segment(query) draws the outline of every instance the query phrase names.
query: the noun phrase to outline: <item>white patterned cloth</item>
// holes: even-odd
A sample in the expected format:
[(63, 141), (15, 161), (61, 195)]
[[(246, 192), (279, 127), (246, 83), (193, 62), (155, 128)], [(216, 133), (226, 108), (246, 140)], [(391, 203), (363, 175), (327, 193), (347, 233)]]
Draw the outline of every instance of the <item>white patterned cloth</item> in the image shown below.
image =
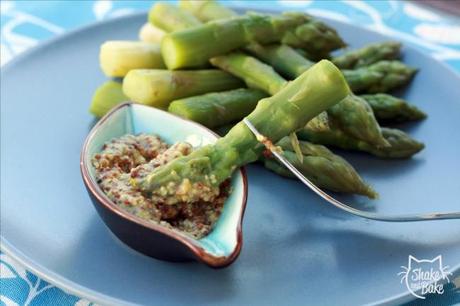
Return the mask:
[[(359, 1), (353, 0), (331, 1), (318, 0), (292, 1), (279, 1), (224, 1), (228, 6), (250, 8), (255, 10), (263, 8), (306, 11), (314, 15), (330, 18), (367, 27), (414, 45), (436, 58), (447, 63), (460, 73), (460, 19), (440, 14), (414, 3), (391, 0), (373, 1)], [(1, 1), (1, 57), (1, 65), (5, 64), (15, 56), (45, 40), (80, 26), (97, 21), (148, 9), (154, 1), (125, 1), (90, 0), (86, 1)], [(67, 293), (40, 279), (4, 254), (0, 254), (0, 305), (93, 305), (90, 302)], [(455, 303), (448, 299), (441, 301), (433, 299), (433, 304), (446, 305)]]

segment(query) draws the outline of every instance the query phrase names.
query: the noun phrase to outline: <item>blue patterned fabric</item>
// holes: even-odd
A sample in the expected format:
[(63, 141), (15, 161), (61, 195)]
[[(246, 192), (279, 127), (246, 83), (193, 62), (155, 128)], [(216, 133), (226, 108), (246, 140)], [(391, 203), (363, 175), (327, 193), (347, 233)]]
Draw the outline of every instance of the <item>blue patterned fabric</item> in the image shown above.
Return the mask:
[[(460, 19), (440, 14), (411, 2), (386, 0), (378, 1), (356, 1), (352, 0), (334, 1), (316, 0), (294, 1), (284, 1), (225, 1), (226, 5), (234, 7), (248, 7), (255, 10), (262, 9), (305, 10), (314, 15), (321, 16), (356, 24), (370, 28), (411, 44), (440, 60), (445, 62), (460, 73)], [(50, 38), (89, 23), (148, 9), (152, 5), (152, 1), (115, 1), (90, 0), (86, 1), (1, 1), (1, 58), (1, 66), (22, 52)], [(69, 294), (38, 278), (4, 254), (0, 254), (0, 305), (92, 305), (91, 302)], [(460, 293), (453, 286), (442, 296), (432, 296), (423, 304), (438, 305), (449, 305), (460, 304)]]

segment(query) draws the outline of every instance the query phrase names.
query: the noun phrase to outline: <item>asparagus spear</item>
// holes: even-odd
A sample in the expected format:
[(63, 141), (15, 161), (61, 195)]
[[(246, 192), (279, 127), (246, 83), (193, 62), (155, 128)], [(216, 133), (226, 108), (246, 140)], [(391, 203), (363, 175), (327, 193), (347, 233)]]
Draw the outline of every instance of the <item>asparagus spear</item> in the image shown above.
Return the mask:
[(189, 67), (199, 67), (207, 63), (208, 59), (214, 56), (227, 53), (253, 42), (258, 42), (263, 44), (287, 41), (287, 44), (296, 44), (315, 54), (327, 52), (344, 46), (343, 42), (333, 30), (308, 15), (297, 13), (287, 13), (275, 16), (253, 13), (242, 16), (213, 21), (191, 28), (173, 32), (165, 36), (162, 43), (162, 54), (169, 69), (175, 69)]
[(247, 46), (246, 50), (250, 52), (266, 63), (270, 64), (278, 72), (289, 79), (294, 79), (308, 69), (315, 63), (308, 60), (302, 56), (294, 49), (286, 45), (282, 45), (276, 44), (263, 46), (254, 42), (253, 44)]
[(176, 99), (197, 95), (210, 92), (221, 91), (238, 88), (243, 85), (240, 80), (223, 71), (217, 70), (174, 71), (150, 69), (136, 69), (129, 72), (123, 80), (123, 93), (132, 100), (132, 101), (153, 106), (160, 108), (167, 108), (170, 102)]
[(240, 52), (234, 52), (225, 55), (214, 57), (210, 59), (211, 64), (240, 78), (243, 79), (248, 87), (260, 89), (272, 95), (278, 92), (286, 85), (287, 81), (280, 76), (272, 67), (261, 62), (255, 58)]
[(242, 88), (233, 90), (215, 93), (210, 93), (203, 95), (186, 98), (173, 101), (169, 106), (168, 111), (190, 120), (197, 122), (211, 128), (213, 128), (234, 122), (244, 117), (253, 111), (256, 106), (258, 101), (268, 96), (265, 93), (259, 90)]
[(330, 125), (330, 130), (316, 131), (306, 128), (302, 129), (297, 132), (299, 139), (311, 141), (311, 142), (324, 145), (329, 145), (348, 150), (356, 150), (366, 152), (381, 158), (390, 159), (408, 158), (419, 152), (424, 148), (424, 144), (412, 139), (409, 135), (398, 129), (385, 128), (381, 128), (383, 135), (390, 145), (386, 147), (377, 147), (349, 135), (336, 126)]
[[(309, 59), (315, 60), (326, 59), (330, 57), (330, 52), (341, 48), (346, 47), (346, 45), (336, 31), (336, 30), (330, 27), (316, 19), (311, 18), (310, 22), (304, 24), (296, 28), (295, 31), (288, 31), (284, 36), (280, 43), (295, 47), (305, 49)], [(297, 14), (295, 13), (285, 13), (288, 14)]]
[[(168, 204), (173, 204), (185, 201), (196, 202), (204, 199), (209, 200), (216, 196), (214, 191), (217, 186), (230, 177), (233, 171), (237, 168), (258, 159), (263, 147), (242, 121), (232, 128), (226, 136), (218, 140), (215, 144), (202, 147), (187, 156), (179, 158), (154, 170), (144, 178), (138, 179), (134, 178), (132, 183), (145, 192), (149, 192), (154, 197)], [(286, 86), (274, 96), (264, 99), (258, 103), (256, 108), (247, 118), (261, 133), (275, 142), (303, 126), (311, 119), (323, 111), (341, 100), (348, 95), (350, 91), (341, 73), (331, 62), (323, 60)], [(191, 192), (199, 187), (207, 192)]]
[[(369, 66), (353, 70), (343, 69), (342, 71), (352, 90), (358, 92), (385, 92), (405, 84), (410, 80), (416, 71), (416, 69), (409, 67), (398, 61), (381, 61)], [(265, 62), (270, 64), (278, 71), (289, 78), (294, 78), (309, 68), (313, 63), (309, 60), (301, 56), (294, 50), (286, 46), (280, 45), (263, 46), (252, 44), (246, 48)]]
[(119, 104), (125, 101), (130, 100), (122, 93), (122, 87), (121, 83), (113, 81), (107, 81), (97, 89), (93, 97), (89, 110), (91, 113), (97, 117), (101, 117), (107, 113), (110, 109)]
[(372, 109), (365, 100), (355, 95), (351, 95), (339, 103), (330, 108), (328, 111), (329, 116), (333, 118), (341, 126), (344, 131), (360, 140), (368, 142), (377, 147), (384, 147), (389, 145), (386, 139), (382, 136), (381, 129), (373, 113)]
[(165, 67), (160, 51), (160, 45), (153, 43), (149, 43), (137, 41), (108, 41), (100, 46), (100, 64), (103, 71), (108, 77), (124, 77), (130, 70), (140, 68), (158, 68), (160, 69)]
[(202, 24), (196, 17), (189, 13), (181, 10), (175, 6), (164, 2), (156, 2), (150, 10), (148, 18), (149, 22), (155, 26), (167, 32), (171, 32), (180, 30), (200, 25)]
[[(373, 199), (377, 197), (377, 193), (367, 184), (365, 183), (353, 167), (347, 161), (333, 153), (324, 146), (302, 141), (299, 144), (303, 157), (303, 161), (299, 161), (288, 138), (285, 137), (276, 144), (283, 149), (283, 155), (303, 174), (319, 187), (338, 192), (342, 192), (353, 193), (363, 195)], [(265, 167), (283, 176), (295, 178), (293, 174), (277, 161), (272, 158), (264, 158), (264, 163)]]
[[(268, 93), (273, 95), (288, 83), (269, 66), (252, 57), (239, 52), (234, 52), (226, 55), (214, 57), (210, 60), (212, 64), (234, 75), (243, 79), (249, 87), (263, 90)], [(347, 99), (335, 105), (328, 110), (328, 114), (335, 118), (345, 130), (356, 138), (367, 141), (378, 146), (384, 146), (388, 145), (386, 141), (381, 135), (380, 128), (373, 114), (371, 109), (364, 100), (354, 95), (350, 95)]]
[(373, 95), (362, 95), (361, 97), (366, 100), (371, 107), (375, 115), (378, 120), (384, 122), (388, 121), (397, 122), (402, 122), (420, 120), (426, 118), (427, 116), (425, 113), (415, 106), (410, 104), (404, 100), (387, 94), (375, 94)]
[(230, 9), (222, 5), (215, 1), (179, 0), (179, 7), (184, 10), (188, 11), (196, 17), (203, 22), (207, 22), (212, 20), (223, 19), (234, 17), (238, 15), (237, 13)]
[(147, 22), (141, 28), (139, 32), (139, 39), (144, 42), (153, 43), (160, 43), (163, 37), (166, 33), (162, 30), (152, 25), (151, 23)]
[(394, 60), (399, 58), (400, 56), (401, 43), (392, 41), (370, 44), (359, 49), (353, 50), (346, 52), (339, 56), (333, 58), (332, 60), (334, 64), (338, 67), (342, 69), (354, 69), (368, 66), (382, 60)]
[[(283, 155), (305, 176), (311, 180), (318, 186), (332, 191), (354, 193), (368, 196), (370, 198), (376, 198), (377, 194), (370, 186), (366, 184), (353, 167), (344, 159), (334, 154), (324, 146), (314, 144), (304, 141), (300, 141), (300, 148), (304, 157), (301, 163), (293, 151), (292, 145), (286, 136), (275, 144), (283, 149)], [(291, 178), (294, 178), (293, 174), (277, 161), (270, 156), (265, 156), (262, 154), (260, 159), (266, 168), (280, 175)], [(215, 131), (222, 136), (226, 135), (233, 125), (226, 125), (217, 128)]]
[(411, 80), (417, 70), (406, 65), (398, 61), (381, 61), (366, 67), (364, 67), (353, 70), (342, 70), (347, 81), (351, 89), (356, 93), (360, 92), (377, 93), (382, 93), (406, 84)]
[[(324, 58), (329, 58), (329, 54), (328, 49), (333, 50), (345, 46), (335, 30), (316, 20), (312, 19), (309, 23), (303, 25), (297, 28), (294, 33), (288, 33), (283, 37), (282, 42), (295, 46), (305, 48), (310, 50), (310, 57), (318, 60)], [(239, 16), (236, 12), (212, 0), (196, 1), (189, 1), (181, 0), (179, 5), (182, 9), (187, 10), (204, 23), (205, 22)], [(298, 39), (300, 35), (303, 39)]]

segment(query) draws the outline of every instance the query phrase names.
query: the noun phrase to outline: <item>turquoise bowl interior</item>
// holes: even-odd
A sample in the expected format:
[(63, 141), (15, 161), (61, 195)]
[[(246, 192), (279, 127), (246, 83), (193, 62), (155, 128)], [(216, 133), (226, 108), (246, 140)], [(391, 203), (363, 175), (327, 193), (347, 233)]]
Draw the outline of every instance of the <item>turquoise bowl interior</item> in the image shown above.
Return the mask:
[[(95, 170), (91, 163), (91, 156), (100, 151), (104, 143), (112, 139), (127, 134), (149, 133), (158, 135), (165, 141), (170, 144), (180, 141), (186, 141), (196, 148), (216, 141), (219, 137), (207, 128), (158, 109), (143, 105), (129, 103), (125, 103), (113, 109), (96, 124), (86, 139), (81, 156), (81, 170), (85, 184), (100, 214), (98, 205), (103, 205), (107, 211), (150, 230), (163, 236), (167, 239), (173, 239), (182, 244), (191, 254), (171, 254), (178, 248), (165, 249), (169, 246), (158, 239), (158, 245), (150, 246), (156, 250), (160, 249), (162, 256), (155, 256), (155, 253), (140, 251), (154, 257), (167, 260), (172, 257), (174, 261), (194, 258), (213, 267), (225, 267), (234, 261), (240, 252), (242, 244), (242, 223), (247, 197), (247, 183), (244, 169), (235, 172), (231, 179), (232, 191), (224, 206), (222, 214), (210, 234), (199, 240), (190, 237), (178, 231), (169, 229), (157, 224), (145, 221), (124, 211), (109, 200), (96, 183)], [(121, 229), (114, 230), (113, 224), (102, 217), (106, 224), (122, 241), (127, 242), (117, 234)], [(131, 233), (137, 236), (141, 233)], [(118, 227), (123, 225), (117, 224)]]

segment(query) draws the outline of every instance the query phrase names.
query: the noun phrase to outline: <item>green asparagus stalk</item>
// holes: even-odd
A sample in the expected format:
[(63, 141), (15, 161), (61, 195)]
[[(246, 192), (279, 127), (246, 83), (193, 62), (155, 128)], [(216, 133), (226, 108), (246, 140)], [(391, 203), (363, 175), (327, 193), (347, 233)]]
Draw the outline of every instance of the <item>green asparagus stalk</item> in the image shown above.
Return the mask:
[(163, 37), (166, 33), (162, 30), (159, 28), (152, 25), (151, 23), (147, 22), (141, 28), (139, 32), (139, 39), (144, 42), (151, 43), (161, 43), (161, 41)]
[(370, 44), (359, 49), (353, 50), (346, 52), (339, 56), (333, 58), (332, 60), (334, 64), (338, 67), (342, 69), (354, 69), (358, 68), (365, 67), (378, 62), (382, 60), (394, 60), (400, 58), (401, 43), (392, 41)]
[[(229, 54), (212, 58), (210, 62), (214, 65), (244, 80), (249, 87), (253, 88), (260, 89), (272, 95), (276, 93), (286, 85), (287, 81), (278, 74), (269, 66), (252, 57), (239, 52), (234, 52)], [(381, 134), (379, 125), (374, 116), (372, 110), (369, 106), (366, 101), (354, 95), (351, 95), (328, 110), (328, 114), (335, 118), (346, 131), (357, 138), (379, 146), (386, 146), (388, 144)]]
[(408, 83), (413, 77), (417, 70), (406, 65), (398, 61), (381, 61), (367, 67), (363, 67), (355, 70), (342, 70), (347, 81), (351, 89), (356, 93), (362, 92), (373, 93), (380, 93), (387, 92), (395, 88), (400, 87)]
[[(323, 146), (304, 141), (300, 141), (299, 145), (303, 156), (302, 162), (298, 159), (287, 137), (283, 137), (276, 145), (282, 147), (284, 157), (288, 159), (301, 173), (321, 188), (327, 189), (332, 191), (352, 193), (364, 195), (370, 198), (376, 198), (377, 194), (370, 186), (366, 184), (353, 167), (346, 161), (342, 158), (334, 154)], [(294, 178), (293, 174), (272, 157), (262, 154), (260, 160), (266, 168), (282, 176)], [(226, 135), (233, 126), (230, 124), (216, 128), (215, 132), (222, 136)]]
[[(344, 76), (349, 83), (351, 89), (355, 92), (385, 92), (401, 86), (407, 83), (412, 77), (416, 71), (416, 69), (409, 67), (398, 61), (381, 61), (369, 66), (353, 70), (343, 69)], [(289, 47), (281, 45), (261, 46), (252, 43), (247, 49), (265, 62), (269, 64), (285, 76), (289, 78), (294, 78), (309, 68), (313, 63), (309, 60), (299, 55), (296, 51)]]
[(415, 140), (401, 130), (388, 128), (381, 128), (383, 135), (390, 145), (386, 147), (377, 147), (366, 142), (349, 135), (336, 126), (332, 126), (328, 131), (316, 131), (306, 128), (302, 129), (297, 132), (299, 139), (310, 141), (314, 143), (333, 146), (347, 150), (354, 150), (366, 152), (378, 157), (388, 159), (393, 159), (408, 158), (419, 152), (424, 148), (424, 144)]
[[(373, 199), (377, 197), (377, 193), (367, 184), (363, 180), (352, 166), (347, 161), (333, 153), (324, 146), (314, 144), (304, 141), (299, 141), (299, 146), (303, 155), (303, 161), (299, 161), (288, 138), (283, 138), (276, 144), (283, 149), (283, 156), (291, 162), (296, 168), (316, 185), (322, 188), (337, 192), (343, 192), (364, 195)], [(296, 178), (293, 174), (277, 161), (272, 158), (264, 158), (264, 163), (265, 167), (285, 177)]]
[[(305, 50), (308, 55), (308, 58), (316, 61), (322, 59), (326, 59), (330, 57), (330, 52), (341, 48), (346, 47), (346, 45), (335, 30), (318, 20), (311, 18), (310, 22), (304, 24), (296, 28), (295, 31), (288, 31), (284, 36), (280, 43), (297, 48), (301, 48)], [(295, 13), (285, 13), (288, 14), (297, 14)]]
[[(329, 50), (331, 51), (345, 46), (335, 30), (316, 20), (312, 19), (309, 23), (300, 26), (292, 33), (288, 32), (281, 41), (287, 44), (306, 49), (310, 51), (309, 57), (317, 60), (325, 58), (329, 58)], [(196, 1), (191, 1), (181, 0), (179, 5), (181, 9), (189, 11), (196, 17), (203, 22), (204, 22), (228, 18), (239, 16), (236, 12), (212, 0)], [(298, 38), (302, 36), (302, 40)]]
[(245, 49), (266, 63), (270, 64), (276, 71), (289, 79), (294, 79), (308, 69), (315, 63), (308, 60), (302, 56), (294, 49), (286, 45), (281, 45), (277, 44), (273, 45), (267, 45), (263, 46), (254, 42)]
[(260, 89), (272, 95), (276, 94), (278, 92), (286, 85), (287, 81), (280, 76), (272, 67), (261, 62), (255, 58), (240, 52), (234, 52), (225, 55), (214, 57), (210, 59), (211, 64), (240, 78), (243, 79), (248, 87)]
[[(163, 166), (157, 168), (144, 178), (138, 179), (133, 179), (133, 183), (145, 192), (147, 192), (169, 204), (187, 201), (194, 202), (202, 200), (205, 195), (207, 201), (213, 196), (208, 193), (189, 193), (198, 185), (207, 190), (211, 190), (230, 177), (233, 171), (243, 165), (257, 160), (263, 149), (262, 145), (242, 121), (231, 129), (225, 137), (219, 139), (215, 144), (202, 147), (187, 156), (179, 158)], [(261, 100), (254, 111), (246, 117), (260, 132), (274, 142), (304, 126), (310, 120), (326, 109), (337, 103), (350, 93), (349, 89), (341, 73), (331, 62), (323, 60), (286, 86), (274, 96)], [(188, 190), (186, 197), (179, 191)]]
[(307, 15), (298, 13), (287, 13), (280, 15), (268, 15), (252, 13), (242, 16), (213, 21), (191, 28), (173, 32), (165, 36), (162, 43), (162, 54), (168, 69), (175, 69), (189, 67), (200, 67), (207, 63), (209, 58), (235, 50), (253, 42), (264, 44), (280, 42), (286, 40), (288, 44), (296, 44), (315, 54), (321, 54), (344, 46), (343, 42), (334, 30)]
[(210, 93), (199, 96), (190, 97), (173, 101), (169, 106), (168, 111), (190, 120), (197, 122), (204, 125), (209, 128), (213, 128), (231, 123), (237, 121), (251, 113), (255, 108), (259, 100), (268, 96), (260, 90), (242, 88), (233, 90), (215, 93)]
[(212, 92), (222, 91), (241, 87), (243, 85), (240, 80), (223, 71), (217, 70), (174, 71), (150, 69), (136, 69), (129, 72), (123, 80), (123, 93), (133, 101), (161, 108), (167, 108), (170, 102), (177, 99)]
[(101, 45), (100, 52), (100, 63), (102, 71), (109, 77), (124, 77), (131, 69), (145, 68), (160, 69), (165, 67), (160, 51), (160, 45), (153, 43), (149, 43), (137, 41), (108, 41)]
[(99, 117), (103, 116), (111, 109), (115, 106), (121, 103), (129, 100), (123, 93), (121, 83), (113, 81), (107, 81), (97, 89), (93, 97), (89, 110), (94, 116)]
[(404, 122), (425, 119), (428, 115), (415, 106), (410, 104), (406, 101), (402, 99), (386, 94), (375, 94), (373, 95), (362, 95), (361, 97), (368, 102), (369, 105), (371, 106), (376, 118), (382, 122)]
[(358, 139), (368, 142), (377, 147), (384, 147), (389, 145), (386, 139), (382, 136), (381, 129), (373, 113), (372, 109), (365, 100), (355, 95), (351, 95), (328, 110), (328, 115), (331, 117), (341, 126), (344, 131)]
[[(317, 145), (304, 141), (300, 141), (300, 148), (303, 155), (303, 159), (301, 163), (296, 155), (288, 138), (284, 136), (276, 145), (282, 147), (284, 157), (288, 159), (302, 174), (312, 181), (318, 186), (332, 191), (353, 193), (367, 196), (375, 199), (377, 195), (370, 186), (366, 184), (353, 167), (346, 161), (342, 158), (334, 154), (325, 147), (321, 145)], [(280, 175), (291, 178), (294, 178), (293, 174), (282, 165), (270, 156), (261, 155), (260, 159), (266, 168)], [(226, 135), (233, 125), (227, 125), (219, 127), (215, 131), (222, 136)]]
[(189, 13), (181, 10), (175, 6), (164, 2), (156, 2), (150, 10), (148, 18), (149, 22), (155, 26), (167, 32), (171, 32), (189, 28), (203, 24), (196, 17)]
[(206, 22), (219, 19), (224, 19), (234, 17), (236, 17), (238, 14), (232, 10), (222, 5), (215, 1), (189, 0), (179, 0), (179, 7), (184, 10), (188, 11), (196, 17), (202, 22)]

